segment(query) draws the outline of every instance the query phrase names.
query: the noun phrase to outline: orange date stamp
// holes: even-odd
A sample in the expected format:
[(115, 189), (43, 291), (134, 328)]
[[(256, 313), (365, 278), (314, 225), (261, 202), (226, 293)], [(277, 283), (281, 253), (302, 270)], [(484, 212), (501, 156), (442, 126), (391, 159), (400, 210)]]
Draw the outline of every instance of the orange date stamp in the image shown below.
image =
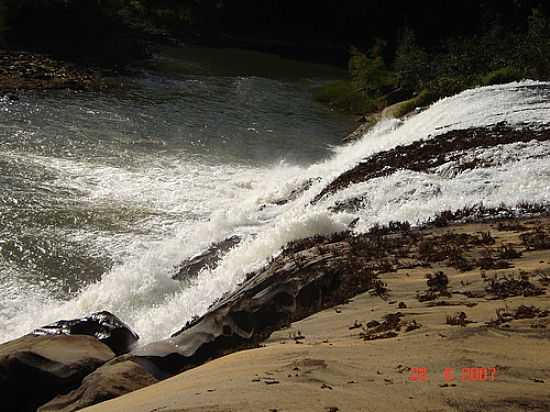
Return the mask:
[[(464, 382), (487, 382), (496, 380), (496, 368), (492, 367), (492, 368), (477, 367), (475, 368), (462, 368), (457, 370), (457, 368), (444, 368), (442, 375), (445, 382), (449, 383), (457, 381)], [(408, 378), (409, 382), (426, 382), (430, 380), (428, 368), (416, 367), (418, 368), (410, 368), (410, 374)]]

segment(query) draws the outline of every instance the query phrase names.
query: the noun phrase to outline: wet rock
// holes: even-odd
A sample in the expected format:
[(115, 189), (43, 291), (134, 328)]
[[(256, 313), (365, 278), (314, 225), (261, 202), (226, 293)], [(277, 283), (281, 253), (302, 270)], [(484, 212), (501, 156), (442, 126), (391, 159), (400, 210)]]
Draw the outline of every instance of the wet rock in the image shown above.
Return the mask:
[(530, 215), (546, 215), (550, 214), (550, 208), (548, 204), (544, 203), (529, 202), (520, 203), (514, 208), (509, 208), (504, 205), (493, 207), (487, 207), (482, 204), (467, 206), (461, 209), (453, 210), (445, 210), (436, 214), (434, 217), (429, 219), (426, 226), (442, 227), (446, 227), (453, 223), (465, 223), (489, 221), (507, 219), (516, 219), (523, 216)]
[(503, 260), (510, 259), (517, 259), (521, 257), (522, 256), (522, 252), (517, 250), (511, 245), (503, 245), (500, 249), (498, 253), (498, 257)]
[(173, 277), (174, 280), (180, 280), (178, 281), (188, 280), (197, 275), (203, 268), (208, 267), (212, 269), (216, 268), (219, 262), (229, 250), (240, 243), (242, 239), (240, 236), (234, 235), (222, 241), (213, 244), (204, 252), (188, 259), (181, 264), (177, 273)]
[(51, 412), (55, 411), (70, 412), (82, 409), (88, 406), (111, 399), (159, 382), (140, 365), (130, 360), (120, 362), (114, 361), (103, 366), (84, 378), (80, 387), (65, 395), (60, 395), (38, 409), (39, 412)]
[(280, 206), (284, 205), (291, 201), (296, 200), (299, 196), (305, 192), (310, 189), (313, 184), (320, 181), (320, 178), (312, 178), (308, 179), (293, 190), (284, 198), (277, 200), (273, 201), (272, 204)]
[(362, 209), (366, 208), (366, 196), (359, 196), (355, 197), (341, 201), (336, 201), (333, 206), (329, 207), (329, 210), (335, 213), (346, 212), (354, 213)]
[(487, 294), (488, 293), (484, 290), (480, 289), (473, 289), (475, 290), (470, 290), (463, 292), (464, 295), (469, 298), (478, 298), (476, 299), (484, 298)]
[(68, 320), (62, 320), (35, 330), (31, 333), (36, 336), (59, 335), (86, 335), (93, 336), (106, 345), (117, 355), (128, 353), (135, 346), (139, 336), (127, 325), (114, 315), (106, 311), (102, 311), (80, 319)]
[(2, 390), (2, 411), (34, 412), (36, 408), (60, 394), (65, 393), (77, 387), (85, 376), (89, 374), (115, 356), (112, 350), (92, 336), (36, 336), (28, 335), (16, 340), (0, 345), (0, 386)]
[(366, 328), (372, 328), (376, 327), (380, 325), (380, 322), (379, 322), (375, 320), (371, 320), (373, 321), (369, 321), (366, 326), (368, 327)]

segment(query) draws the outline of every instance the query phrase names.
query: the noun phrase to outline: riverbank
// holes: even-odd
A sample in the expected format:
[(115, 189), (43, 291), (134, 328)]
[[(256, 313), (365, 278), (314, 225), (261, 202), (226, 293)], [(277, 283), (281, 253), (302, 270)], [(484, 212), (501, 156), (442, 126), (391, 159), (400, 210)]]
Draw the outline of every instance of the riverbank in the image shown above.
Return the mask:
[[(533, 233), (550, 233), (550, 218), (525, 218), (488, 223), (478, 223), (423, 230), (417, 234), (421, 245), (431, 244), (443, 248), (462, 238), (465, 256), (481, 259), (488, 252), (505, 254), (504, 259), (463, 271), (445, 259), (417, 267), (409, 260), (411, 267), (382, 272), (378, 276), (388, 290), (382, 295), (369, 292), (361, 294), (346, 303), (320, 312), (275, 333), (259, 348), (239, 352), (219, 359), (152, 386), (85, 410), (91, 412), (116, 411), (245, 411), (272, 410), (334, 411), (369, 410), (374, 411), (409, 410), (474, 411), (497, 410), (502, 411), (547, 410), (550, 405), (547, 388), (550, 381), (549, 354), (540, 348), (550, 337), (550, 297), (546, 289), (550, 278), (550, 250), (534, 248), (525, 243)], [(425, 276), (444, 273), (441, 283), (431, 282)], [(427, 373), (425, 381), (422, 367)]]
[(0, 50), (0, 95), (5, 94), (16, 97), (16, 92), (24, 90), (36, 90), (66, 89), (87, 91), (94, 90), (103, 90), (114, 85), (108, 84), (99, 71), (63, 61), (47, 55), (23, 51)]

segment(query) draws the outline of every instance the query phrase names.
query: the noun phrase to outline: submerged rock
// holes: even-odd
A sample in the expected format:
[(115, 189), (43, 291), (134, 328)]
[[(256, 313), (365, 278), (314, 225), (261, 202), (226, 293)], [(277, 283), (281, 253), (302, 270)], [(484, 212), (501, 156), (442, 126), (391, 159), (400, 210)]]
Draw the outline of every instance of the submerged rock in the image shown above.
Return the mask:
[(204, 252), (188, 259), (181, 264), (177, 273), (173, 277), (174, 280), (178, 280), (180, 281), (187, 280), (197, 275), (203, 268), (208, 267), (212, 269), (216, 268), (219, 262), (229, 250), (241, 242), (242, 238), (238, 235), (234, 235), (222, 241), (213, 244)]
[(287, 197), (274, 201), (273, 204), (280, 206), (288, 203), (288, 202), (296, 200), (301, 195), (312, 187), (314, 183), (319, 182), (322, 178), (310, 178), (305, 181), (290, 192)]
[(83, 318), (71, 320), (62, 320), (40, 328), (33, 331), (32, 334), (36, 336), (59, 335), (86, 335), (93, 336), (106, 345), (117, 355), (128, 353), (135, 345), (140, 337), (128, 326), (117, 317), (109, 312), (103, 311), (95, 313)]
[[(489, 148), (507, 144), (522, 142), (526, 143), (534, 140), (540, 142), (550, 140), (550, 130), (525, 128), (521, 129), (512, 128), (503, 123), (495, 125), (491, 128), (472, 128), (464, 130), (454, 130), (443, 134), (434, 139), (418, 140), (408, 145), (398, 146), (389, 150), (376, 153), (343, 173), (325, 187), (314, 199), (311, 203), (316, 203), (329, 194), (335, 193), (357, 183), (365, 182), (377, 178), (389, 176), (400, 170), (409, 170), (419, 172), (425, 172), (434, 171), (439, 167), (448, 163), (455, 162), (453, 173), (458, 173), (478, 167), (488, 167), (493, 165), (490, 160), (474, 157), (463, 162), (464, 158), (469, 150), (480, 148)], [(350, 199), (351, 207), (341, 203), (336, 211), (353, 208), (353, 203), (363, 199)]]
[(84, 377), (116, 356), (109, 347), (91, 336), (36, 336), (28, 335), (16, 340), (0, 345), (0, 386), (2, 390), (2, 411), (33, 412), (41, 405), (58, 395), (69, 391), (78, 387)]
[(140, 365), (127, 359), (126, 361), (109, 363), (99, 368), (84, 379), (80, 387), (65, 395), (60, 395), (38, 409), (39, 412), (51, 412), (55, 411), (70, 412), (76, 411), (91, 405), (111, 399), (159, 382)]

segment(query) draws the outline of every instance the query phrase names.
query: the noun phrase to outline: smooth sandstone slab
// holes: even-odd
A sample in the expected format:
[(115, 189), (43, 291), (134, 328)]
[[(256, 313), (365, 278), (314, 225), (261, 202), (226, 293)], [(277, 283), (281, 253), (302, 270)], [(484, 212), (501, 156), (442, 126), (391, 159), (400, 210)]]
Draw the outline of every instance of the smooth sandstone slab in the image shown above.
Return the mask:
[(39, 412), (72, 412), (97, 403), (108, 400), (153, 384), (159, 382), (152, 376), (140, 365), (132, 361), (128, 361), (109, 363), (101, 367), (86, 377), (82, 382), (80, 387), (65, 395), (58, 396), (38, 409)]
[(90, 336), (36, 336), (28, 335), (13, 341), (0, 345), (0, 386), (2, 390), (2, 411), (35, 411), (37, 407), (59, 394), (72, 390), (79, 385), (83, 378), (105, 363), (115, 357), (114, 352), (107, 346)]

